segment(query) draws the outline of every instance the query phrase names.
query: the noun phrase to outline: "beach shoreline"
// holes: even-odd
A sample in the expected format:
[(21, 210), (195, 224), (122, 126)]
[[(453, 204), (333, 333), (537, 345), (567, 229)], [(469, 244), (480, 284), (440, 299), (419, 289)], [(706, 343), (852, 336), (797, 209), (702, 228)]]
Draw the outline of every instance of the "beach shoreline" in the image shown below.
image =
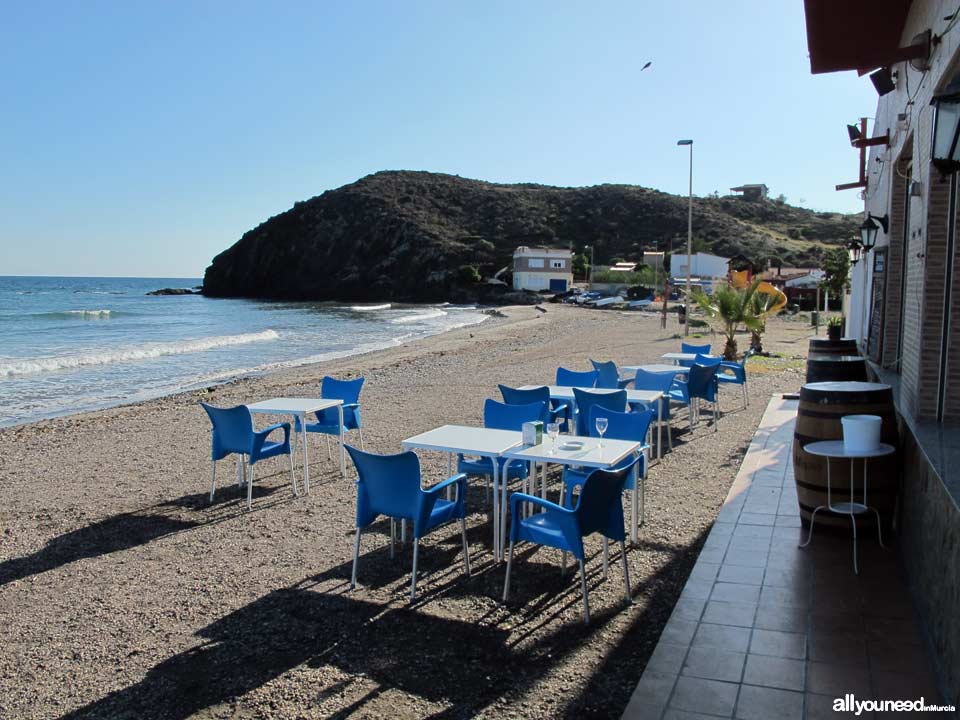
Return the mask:
[[(489, 510), (481, 483), (470, 482), (468, 530), (473, 575), (463, 576), (458, 530), (440, 529), (425, 539), (420, 555), (419, 604), (409, 608), (410, 545), (389, 559), (382, 521), (364, 536), (356, 590), (348, 590), (356, 497), (351, 466), (342, 478), (336, 457), (328, 460), (322, 439), (311, 438), (311, 492), (294, 499), (285, 462), (271, 460), (258, 470), (251, 513), (232, 479), (232, 463), (224, 461), (215, 501), (210, 504), (210, 425), (198, 402), (227, 406), (279, 396), (317, 396), (323, 374), (367, 377), (361, 400), (367, 450), (397, 453), (402, 439), (442, 424), (481, 425), (483, 399), (498, 396), (497, 384), (550, 383), (557, 367), (589, 368), (588, 358), (649, 363), (680, 346), (675, 318), (663, 332), (657, 314), (613, 312), (549, 305), (545, 314), (531, 307), (504, 308), (505, 316), (393, 348), (227, 382), (216, 387), (1, 429), (0, 482), (4, 497), (0, 522), (0, 716), (24, 718), (77, 717), (328, 717), (332, 715), (421, 717), (449, 710), (457, 716), (607, 717), (622, 711), (669, 615), (771, 393), (799, 388), (803, 376), (794, 361), (751, 371), (749, 409), (741, 409), (739, 392), (723, 392), (720, 433), (705, 422), (688, 431), (685, 409), (674, 412), (674, 449), (649, 471), (641, 541), (627, 552), (635, 603), (625, 609), (616, 554), (607, 582), (599, 575), (598, 542), (588, 541), (593, 624), (582, 627), (575, 575), (561, 576), (555, 553), (525, 549), (516, 558), (511, 603), (502, 604), (503, 566), (492, 562)], [(770, 348), (805, 354), (808, 328), (776, 319), (767, 333)], [(419, 453), (426, 482), (447, 477), (447, 458), (434, 453)], [(466, 666), (474, 668), (479, 681), (463, 683)]]

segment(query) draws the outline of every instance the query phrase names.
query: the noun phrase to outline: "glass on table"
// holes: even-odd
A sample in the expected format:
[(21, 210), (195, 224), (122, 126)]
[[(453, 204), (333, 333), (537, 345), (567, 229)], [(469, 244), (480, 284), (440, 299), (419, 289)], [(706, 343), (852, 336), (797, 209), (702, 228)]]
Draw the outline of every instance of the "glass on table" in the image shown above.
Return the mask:
[(556, 450), (557, 437), (559, 436), (560, 424), (556, 422), (552, 422), (547, 425), (547, 433), (551, 440), (551, 454), (555, 454)]
[(605, 417), (597, 417), (595, 422), (597, 431), (600, 437), (599, 447), (602, 448), (603, 446), (603, 437), (608, 427), (608, 419)]

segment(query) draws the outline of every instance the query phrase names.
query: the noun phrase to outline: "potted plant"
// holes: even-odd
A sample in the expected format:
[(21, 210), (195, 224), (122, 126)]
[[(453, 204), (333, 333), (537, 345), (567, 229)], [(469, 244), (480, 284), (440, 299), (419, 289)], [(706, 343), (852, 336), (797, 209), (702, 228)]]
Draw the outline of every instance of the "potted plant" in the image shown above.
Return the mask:
[(835, 315), (830, 318), (827, 323), (827, 332), (829, 340), (834, 341), (839, 341), (842, 335), (844, 322), (843, 317), (839, 315)]

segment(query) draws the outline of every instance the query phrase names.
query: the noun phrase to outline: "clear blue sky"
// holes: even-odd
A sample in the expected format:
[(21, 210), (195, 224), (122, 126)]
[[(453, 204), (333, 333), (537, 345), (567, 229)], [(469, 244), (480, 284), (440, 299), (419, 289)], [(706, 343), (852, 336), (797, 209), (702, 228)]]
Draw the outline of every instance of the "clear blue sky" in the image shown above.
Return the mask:
[(764, 182), (789, 201), (817, 209), (861, 211), (857, 191), (835, 192), (834, 184), (857, 179), (857, 154), (848, 144), (844, 124), (875, 113), (877, 96), (869, 80), (853, 73), (813, 76), (809, 73), (802, 0), (568, 2), (557, 0), (450, 2), (119, 2), (7, 3), (0, 26), (0, 157), (0, 274), (200, 276), (212, 257), (254, 226), (300, 201), (382, 169), (423, 169), (500, 182), (530, 181), (561, 185), (633, 183), (684, 195), (687, 190), (687, 150), (674, 145), (679, 138), (694, 138), (694, 194), (702, 195), (747, 182)]

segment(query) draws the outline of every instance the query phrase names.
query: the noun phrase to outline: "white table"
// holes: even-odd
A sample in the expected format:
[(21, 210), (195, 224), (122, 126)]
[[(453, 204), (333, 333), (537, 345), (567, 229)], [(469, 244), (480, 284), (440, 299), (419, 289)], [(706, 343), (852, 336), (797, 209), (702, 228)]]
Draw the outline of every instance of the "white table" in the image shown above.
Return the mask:
[[(449, 453), (451, 460), (454, 453), (490, 458), (493, 472), (493, 554), (496, 561), (502, 561), (503, 551), (501, 543), (498, 482), (500, 482), (499, 473), (499, 460), (509, 450), (521, 444), (522, 440), (522, 432), (453, 425), (445, 425), (402, 441), (401, 445), (405, 450), (420, 449)], [(504, 489), (507, 485), (505, 473), (503, 479)]]
[(306, 426), (308, 414), (334, 407), (338, 408), (340, 453), (340, 464), (342, 476), (346, 477), (346, 468), (343, 432), (343, 401), (335, 399), (299, 398), (279, 397), (253, 403), (246, 406), (252, 414), (287, 415), (297, 418), (300, 422), (303, 448), (302, 447), (305, 491), (309, 493), (309, 469)]
[[(530, 463), (529, 477), (535, 480), (535, 463), (567, 465), (604, 469), (609, 469), (631, 454), (639, 452), (642, 446), (641, 442), (605, 439), (601, 442), (600, 438), (571, 436), (562, 436), (557, 438), (557, 447), (548, 439), (536, 446), (517, 447), (505, 453), (506, 462), (503, 469), (505, 476), (512, 461), (525, 461)], [(506, 508), (506, 487), (504, 483), (500, 506), (503, 513), (500, 524), (501, 530), (504, 534), (501, 538), (501, 547), (505, 544)], [(631, 530), (631, 539), (636, 541), (637, 496), (634, 492), (631, 508), (632, 515)], [(583, 448), (572, 450), (561, 449), (563, 445), (570, 442), (583, 442)], [(546, 494), (545, 473), (541, 485), (541, 497), (545, 498)], [(641, 480), (638, 473), (637, 486)]]
[(660, 356), (662, 360), (671, 361), (678, 365), (682, 361), (692, 362), (696, 360), (696, 358), (701, 356), (713, 359), (717, 356), (711, 355), (705, 355), (697, 353), (668, 352)]
[[(657, 458), (661, 459), (662, 451), (663, 403), (666, 397), (661, 391), (626, 389), (627, 397), (627, 403), (643, 403), (647, 404), (656, 403), (657, 407)], [(552, 386), (547, 386), (551, 399), (567, 401), (575, 408), (576, 402), (574, 388), (563, 386)], [(583, 391), (600, 394), (618, 393), (621, 390), (592, 388), (576, 388)], [(533, 389), (544, 386), (528, 385), (518, 389), (525, 390)]]
[(689, 374), (689, 368), (673, 364), (657, 363), (650, 364), (621, 366), (624, 380), (634, 380), (638, 369), (651, 373), (667, 373), (677, 375), (683, 374), (684, 375)]
[[(842, 440), (812, 442), (806, 445), (803, 450), (812, 455), (827, 458), (827, 504), (816, 507), (811, 515), (807, 540), (798, 547), (806, 547), (811, 542), (816, 511), (825, 510), (835, 513), (849, 515), (853, 528), (853, 554), (855, 574), (859, 574), (857, 556), (857, 540), (855, 515), (862, 514), (871, 511), (876, 515), (879, 541), (882, 548), (884, 547), (882, 540), (881, 519), (877, 509), (867, 504), (867, 459), (882, 457), (892, 454), (896, 449), (888, 444), (880, 443), (877, 449), (872, 451), (858, 452), (847, 450)], [(831, 462), (835, 459), (850, 459), (850, 502), (833, 503), (831, 495)], [(863, 469), (863, 502), (854, 501), (854, 463), (856, 459), (862, 459)]]

